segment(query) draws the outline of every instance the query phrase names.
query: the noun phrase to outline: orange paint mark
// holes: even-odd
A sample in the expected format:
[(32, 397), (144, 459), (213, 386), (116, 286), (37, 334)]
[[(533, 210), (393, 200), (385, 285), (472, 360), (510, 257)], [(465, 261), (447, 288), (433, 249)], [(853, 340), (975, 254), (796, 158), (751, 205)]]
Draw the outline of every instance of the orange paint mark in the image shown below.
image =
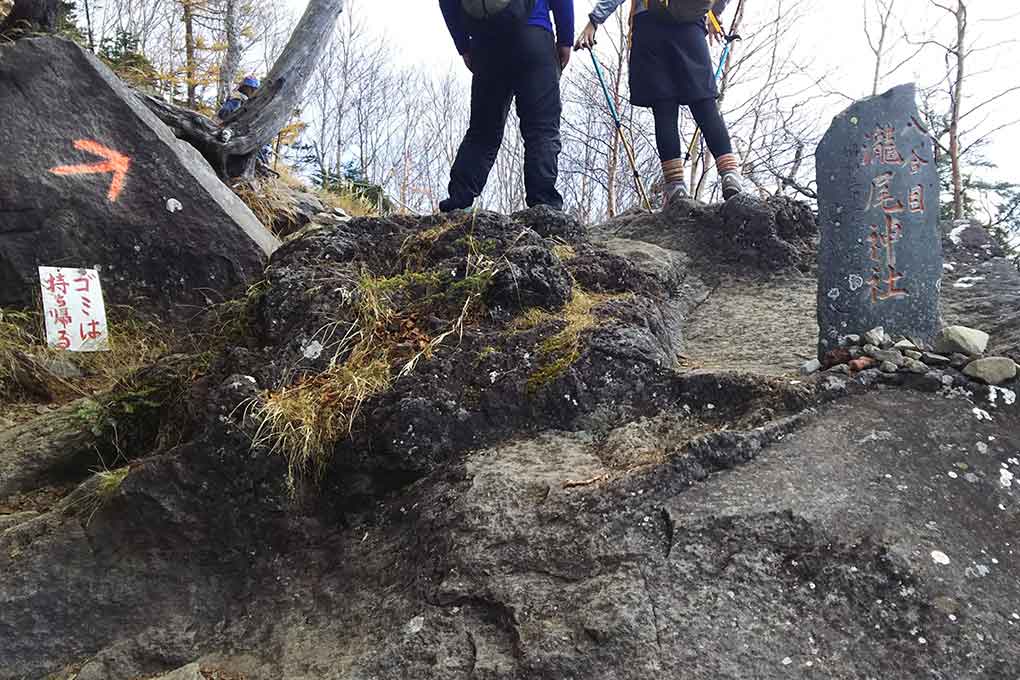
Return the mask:
[(89, 164), (69, 165), (55, 167), (49, 170), (53, 174), (63, 176), (70, 175), (104, 173), (109, 172), (113, 174), (107, 197), (110, 202), (116, 202), (123, 188), (125, 179), (131, 165), (131, 158), (91, 140), (80, 139), (74, 141), (75, 148), (104, 158), (105, 162)]

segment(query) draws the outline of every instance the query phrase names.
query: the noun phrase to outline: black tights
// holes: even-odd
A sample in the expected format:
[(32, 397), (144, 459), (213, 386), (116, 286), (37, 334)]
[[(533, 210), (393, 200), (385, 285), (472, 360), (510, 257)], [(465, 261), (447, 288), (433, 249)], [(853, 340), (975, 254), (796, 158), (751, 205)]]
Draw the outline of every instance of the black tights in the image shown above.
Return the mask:
[[(728, 130), (720, 112), (717, 101), (713, 98), (698, 101), (690, 105), (691, 112), (703, 135), (713, 156), (717, 158), (732, 153), (732, 145)], [(652, 107), (655, 124), (655, 136), (660, 159), (664, 161), (685, 158), (685, 148), (680, 138), (679, 127), (679, 104), (675, 102), (663, 102)]]

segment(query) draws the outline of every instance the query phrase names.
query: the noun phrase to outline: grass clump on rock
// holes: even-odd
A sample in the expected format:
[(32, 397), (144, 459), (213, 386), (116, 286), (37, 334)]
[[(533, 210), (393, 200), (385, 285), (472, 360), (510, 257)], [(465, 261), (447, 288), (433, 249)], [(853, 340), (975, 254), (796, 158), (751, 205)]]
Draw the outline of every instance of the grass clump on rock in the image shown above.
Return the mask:
[(174, 338), (153, 321), (142, 319), (128, 307), (111, 307), (109, 319), (110, 351), (73, 353), (49, 348), (46, 344), (43, 319), (37, 311), (0, 309), (0, 410), (16, 411), (29, 404), (60, 405), (76, 399), (122, 389), (133, 374), (168, 353)]
[[(325, 371), (300, 378), (290, 385), (264, 394), (254, 408), (254, 414), (261, 423), (255, 442), (269, 444), (288, 459), (288, 485), (294, 490), (298, 474), (311, 471), (318, 478), (324, 472), (336, 443), (352, 432), (365, 402), (389, 389), (395, 380), (412, 372), (420, 360), (429, 358), (449, 337), (462, 334), (466, 321), (482, 308), (482, 293), (496, 270), (494, 261), (475, 259), (469, 255), (464, 276), (441, 270), (407, 271), (389, 277), (365, 273), (356, 281), (349, 299), (349, 318), (333, 327), (347, 329)], [(455, 317), (446, 329), (434, 336), (426, 330), (427, 320), (436, 314)], [(424, 236), (425, 243), (432, 239), (432, 234)]]
[(595, 327), (598, 321), (594, 311), (600, 304), (620, 296), (589, 293), (575, 286), (572, 297), (564, 308), (556, 312), (551, 312), (538, 308), (530, 309), (515, 321), (514, 328), (519, 331), (524, 331), (552, 322), (562, 326), (559, 330), (542, 341), (538, 348), (538, 355), (541, 361), (539, 368), (530, 375), (527, 382), (528, 392), (532, 394), (562, 375), (580, 358), (582, 346), (582, 335)]

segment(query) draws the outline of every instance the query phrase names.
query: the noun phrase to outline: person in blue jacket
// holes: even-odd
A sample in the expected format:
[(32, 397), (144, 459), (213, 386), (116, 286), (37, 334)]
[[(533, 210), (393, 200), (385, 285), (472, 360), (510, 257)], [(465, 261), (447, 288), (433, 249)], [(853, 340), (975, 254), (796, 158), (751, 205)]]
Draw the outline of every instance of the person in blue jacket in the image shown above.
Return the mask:
[(217, 116), (222, 122), (228, 115), (238, 110), (258, 89), (260, 85), (258, 78), (249, 75), (245, 77), (236, 90), (229, 96), (220, 109)]
[[(244, 103), (252, 96), (253, 96), (260, 86), (260, 82), (258, 78), (250, 75), (245, 77), (238, 87), (224, 103), (217, 114), (217, 117), (221, 123), (225, 120), (227, 116), (239, 110)], [(261, 148), (257, 155), (257, 160), (264, 165), (268, 165), (270, 160), (271, 147), (267, 145)]]
[(442, 212), (470, 207), (483, 190), (501, 144), (511, 102), (515, 99), (525, 150), (524, 170), (527, 206), (547, 205), (559, 211), (564, 201), (556, 188), (559, 155), (561, 150), (560, 131), (561, 112), (560, 75), (569, 62), (574, 36), (573, 0), (537, 0), (527, 24), (494, 30), (471, 30), (460, 0), (438, 0), (457, 51), (472, 74), (470, 125), (451, 169), (449, 196), (438, 205)]
[[(633, 35), (629, 73), (631, 101), (634, 106), (651, 108), (654, 117), (656, 142), (662, 166), (664, 203), (679, 198), (690, 198), (684, 179), (684, 147), (679, 134), (679, 109), (683, 104), (689, 107), (716, 161), (724, 199), (728, 200), (744, 191), (741, 175), (741, 162), (734, 152), (730, 136), (717, 102), (719, 95), (707, 40), (709, 28), (705, 18), (710, 7), (719, 17), (730, 0), (671, 0), (689, 14), (691, 20), (658, 19), (649, 9), (647, 0), (633, 0)], [(597, 27), (605, 22), (626, 0), (598, 0), (576, 44), (577, 50), (594, 47)]]

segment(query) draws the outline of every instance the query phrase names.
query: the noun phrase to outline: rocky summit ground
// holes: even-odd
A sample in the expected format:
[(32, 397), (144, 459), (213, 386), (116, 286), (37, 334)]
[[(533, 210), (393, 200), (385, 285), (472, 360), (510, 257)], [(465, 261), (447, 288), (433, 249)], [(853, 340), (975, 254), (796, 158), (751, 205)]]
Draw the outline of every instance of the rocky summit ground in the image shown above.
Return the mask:
[[(589, 229), (552, 211), (350, 220), (304, 228), (273, 254), (264, 281), (217, 319), (217, 340), (197, 355), (167, 355), (85, 411), (80, 403), (0, 431), (0, 575), (0, 679), (384, 679), (907, 678), (1020, 678), (1020, 413), (1015, 382), (992, 389), (948, 367), (934, 383), (897, 372), (861, 381), (835, 371), (802, 378), (796, 369), (815, 352), (814, 217), (797, 202), (736, 200), (720, 206), (677, 204), (661, 215), (632, 213)], [(1020, 275), (988, 235), (974, 227), (947, 240), (944, 317), (991, 333), (990, 352), (1018, 359)], [(88, 455), (109, 445), (112, 431), (128, 466), (103, 471)], [(19, 445), (47, 432), (65, 443), (28, 457)]]

